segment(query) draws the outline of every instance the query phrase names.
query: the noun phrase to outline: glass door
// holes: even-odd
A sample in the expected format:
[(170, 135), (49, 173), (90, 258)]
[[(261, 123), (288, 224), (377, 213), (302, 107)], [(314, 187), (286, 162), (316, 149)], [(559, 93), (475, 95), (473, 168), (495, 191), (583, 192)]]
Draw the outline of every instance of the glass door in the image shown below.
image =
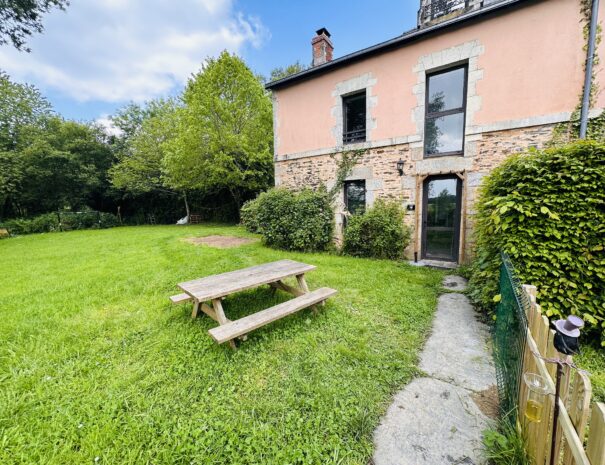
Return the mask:
[(432, 177), (427, 179), (424, 184), (423, 211), (422, 253), (423, 258), (453, 261), (458, 261), (459, 233), (460, 233), (461, 183), (460, 178), (455, 177)]

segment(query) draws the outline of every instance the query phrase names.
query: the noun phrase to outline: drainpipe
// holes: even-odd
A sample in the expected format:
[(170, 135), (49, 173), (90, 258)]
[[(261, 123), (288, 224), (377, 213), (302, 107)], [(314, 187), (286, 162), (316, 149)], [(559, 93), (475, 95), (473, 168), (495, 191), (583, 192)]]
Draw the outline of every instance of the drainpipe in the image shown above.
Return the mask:
[(584, 91), (583, 95), (580, 122), (580, 138), (585, 140), (587, 133), (588, 116), (590, 103), (590, 96), (592, 84), (592, 76), (595, 48), (596, 35), (598, 24), (598, 14), (599, 0), (593, 0), (592, 3), (589, 38), (585, 73)]

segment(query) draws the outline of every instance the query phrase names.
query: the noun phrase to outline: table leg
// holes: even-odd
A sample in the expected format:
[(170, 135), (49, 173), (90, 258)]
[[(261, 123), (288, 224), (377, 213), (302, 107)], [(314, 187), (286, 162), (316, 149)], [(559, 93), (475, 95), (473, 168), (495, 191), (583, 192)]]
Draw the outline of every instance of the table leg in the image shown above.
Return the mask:
[[(219, 324), (222, 325), (226, 324), (230, 321), (226, 317), (223, 309), (221, 299), (213, 299), (212, 304), (213, 308), (218, 320)], [(234, 351), (237, 347), (234, 340), (229, 340), (229, 344)]]
[(193, 308), (191, 317), (194, 319), (197, 317), (200, 307), (201, 303), (196, 299), (194, 299), (193, 304)]
[(305, 279), (304, 274), (301, 274), (296, 276), (299, 288), (305, 293), (309, 293), (309, 289)]

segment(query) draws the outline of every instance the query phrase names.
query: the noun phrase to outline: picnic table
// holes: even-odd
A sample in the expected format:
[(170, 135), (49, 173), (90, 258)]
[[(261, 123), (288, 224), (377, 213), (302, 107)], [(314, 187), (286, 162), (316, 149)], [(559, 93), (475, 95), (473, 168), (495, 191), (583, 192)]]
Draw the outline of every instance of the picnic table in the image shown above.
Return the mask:
[[(172, 303), (193, 302), (192, 318), (196, 318), (201, 310), (220, 325), (209, 330), (210, 335), (219, 345), (228, 341), (232, 348), (236, 348), (235, 338), (243, 339), (247, 333), (265, 325), (303, 309), (324, 303), (328, 298), (336, 294), (336, 290), (324, 287), (313, 291), (309, 290), (305, 278), (305, 273), (314, 270), (315, 266), (289, 260), (282, 260), (229, 272), (210, 276), (177, 284), (184, 293), (170, 297)], [(224, 298), (234, 293), (263, 286), (268, 285), (275, 291), (279, 289), (292, 294), (295, 298), (272, 307), (233, 321), (226, 317), (222, 302)], [(287, 285), (284, 280), (291, 277), (296, 277), (298, 287)]]

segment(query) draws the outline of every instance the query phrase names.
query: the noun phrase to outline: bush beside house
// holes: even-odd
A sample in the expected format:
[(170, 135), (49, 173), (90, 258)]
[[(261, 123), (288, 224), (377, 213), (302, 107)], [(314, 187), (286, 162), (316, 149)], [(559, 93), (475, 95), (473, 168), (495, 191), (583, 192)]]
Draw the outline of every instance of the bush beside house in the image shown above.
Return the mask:
[(397, 202), (378, 199), (374, 205), (361, 215), (353, 215), (348, 218), (344, 234), (343, 253), (354, 256), (393, 259), (402, 259), (404, 252), (410, 241), (411, 231), (404, 223), (404, 210)]
[(242, 222), (249, 231), (261, 233), (266, 245), (286, 250), (314, 251), (325, 250), (330, 246), (333, 236), (333, 214), (328, 193), (323, 189), (316, 191), (308, 189), (296, 192), (281, 188), (276, 188), (261, 194), (253, 201), (247, 203), (243, 210), (242, 217)]
[(522, 281), (537, 286), (539, 302), (549, 317), (560, 317), (575, 313), (583, 318), (605, 346), (605, 145), (594, 142), (581, 141), (564, 146), (511, 157), (484, 179), (477, 210), (476, 223), (477, 258), (473, 266), (470, 286), (471, 298), (488, 310), (498, 299), (499, 252), (503, 250), (509, 254)]

